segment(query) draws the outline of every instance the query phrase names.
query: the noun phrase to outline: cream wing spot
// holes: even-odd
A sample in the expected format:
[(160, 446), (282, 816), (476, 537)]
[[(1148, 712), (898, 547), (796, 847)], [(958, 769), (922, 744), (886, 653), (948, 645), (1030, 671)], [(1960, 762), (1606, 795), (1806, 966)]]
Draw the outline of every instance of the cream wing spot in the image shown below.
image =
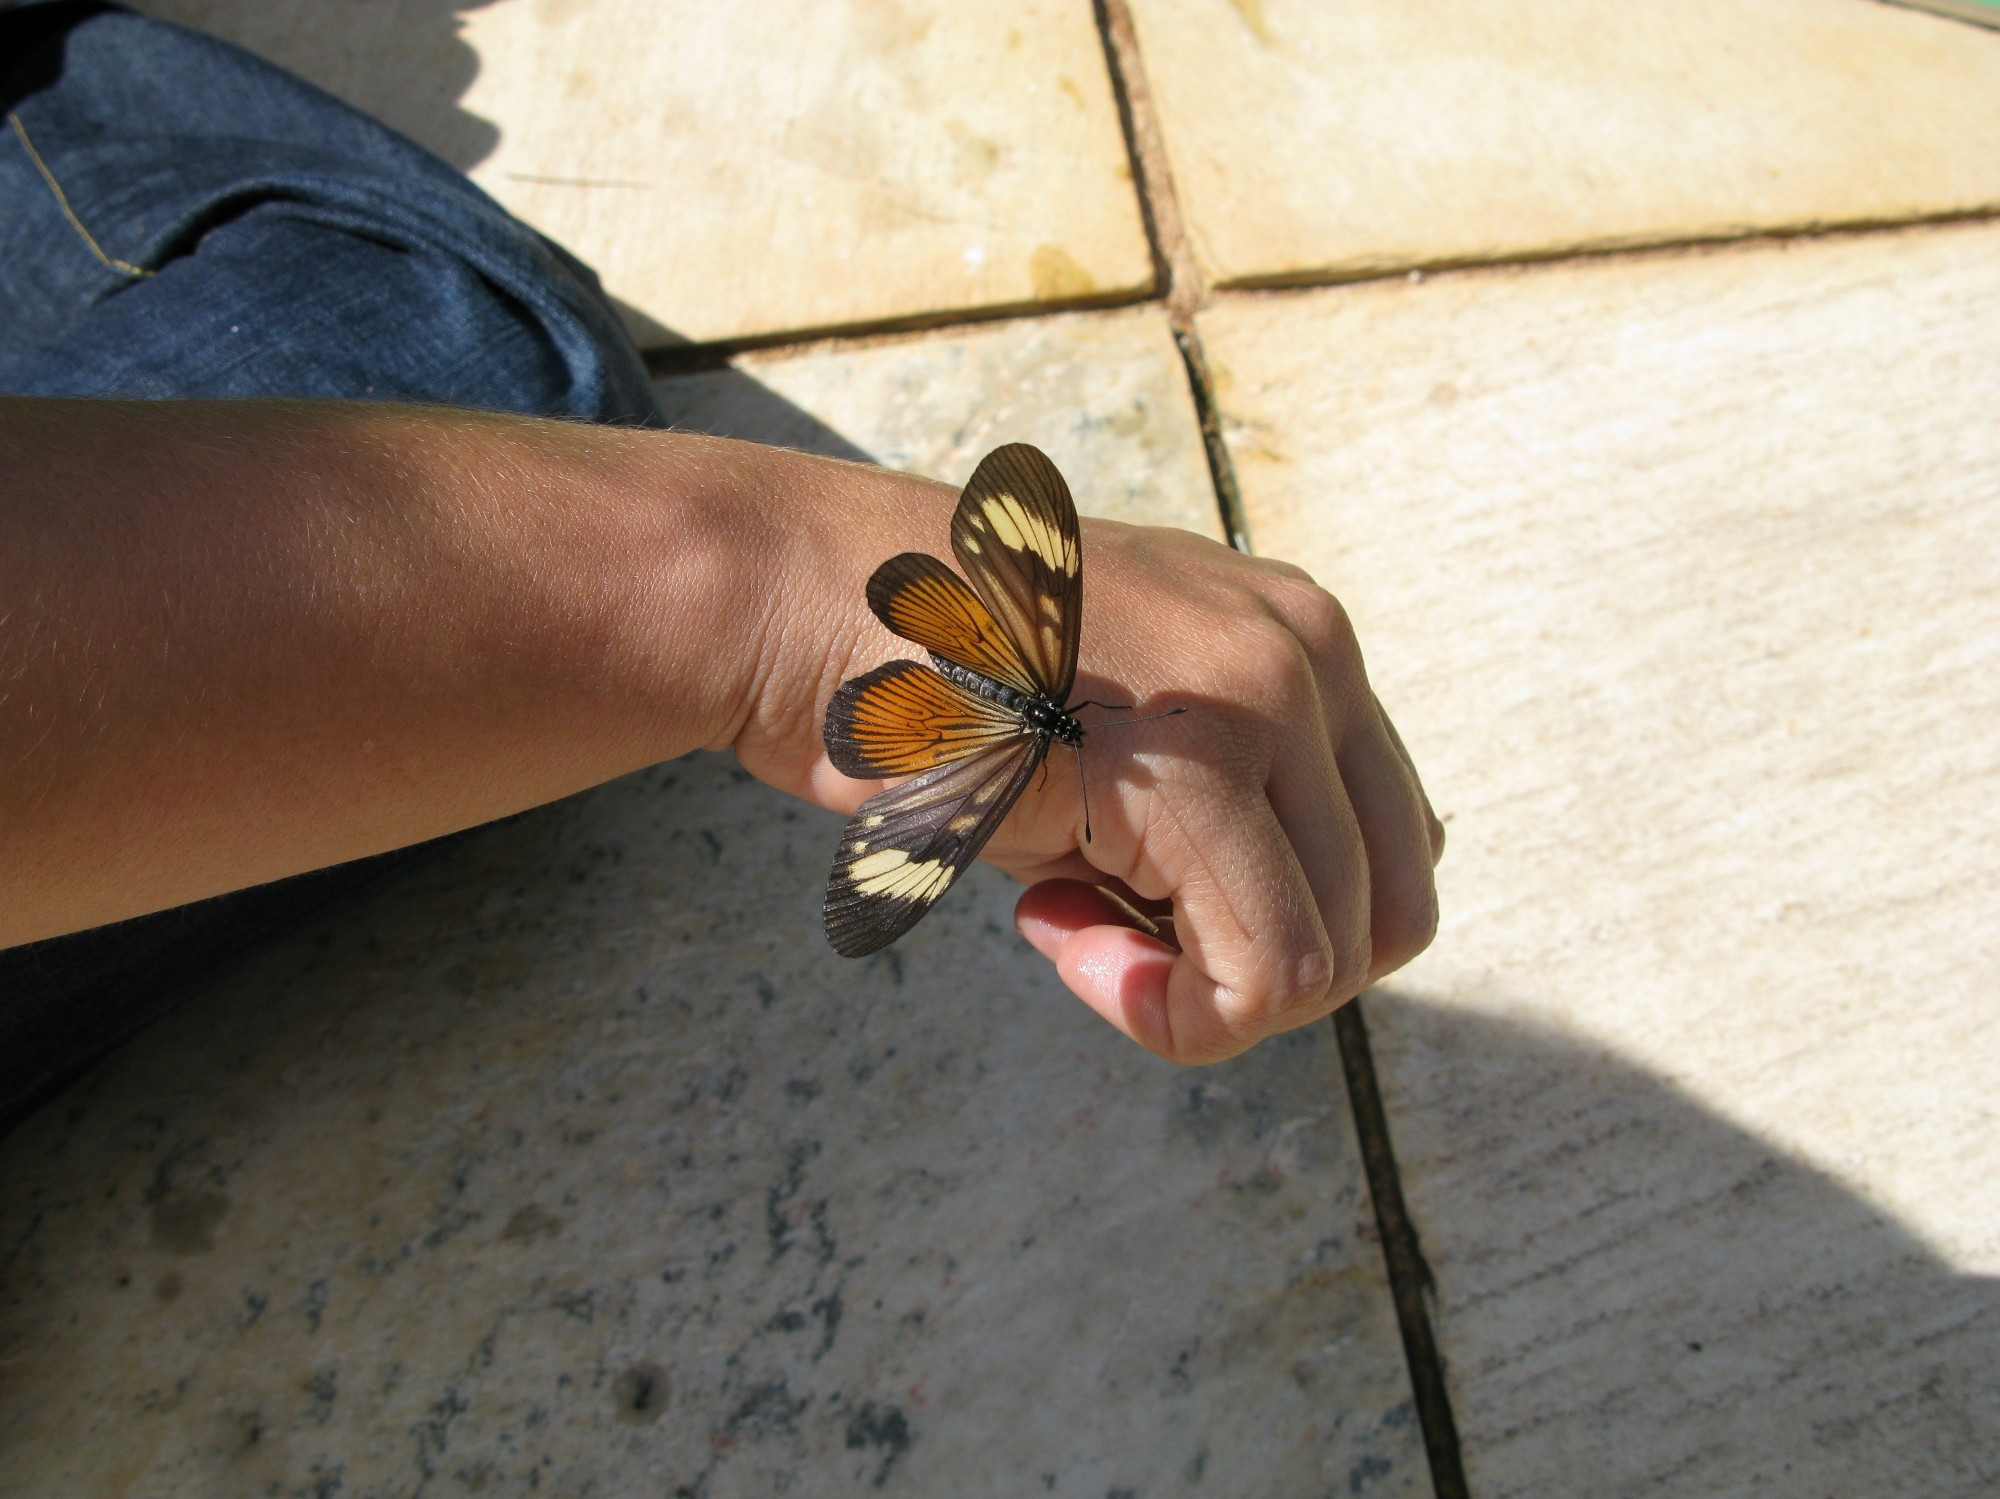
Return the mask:
[(850, 876), (858, 887), (866, 889), (869, 882), (878, 881), (892, 875), (909, 862), (909, 855), (901, 849), (883, 849), (863, 856), (854, 860), (849, 869)]
[(1032, 542), (1038, 554), (1052, 569), (1060, 570), (1062, 555), (1061, 539), (1042, 517), (1032, 517), (1033, 523)]
[(910, 901), (934, 899), (949, 882), (952, 872), (949, 866), (937, 861), (913, 861), (905, 870), (887, 878), (881, 890), (868, 892)]
[(1010, 495), (984, 502), (982, 513), (988, 527), (1003, 546), (1016, 550), (1026, 549), (1026, 539), (1014, 517), (1020, 513)]
[(1005, 494), (986, 501), (981, 508), (984, 519), (1003, 544), (1015, 549), (1030, 551), (1052, 570), (1073, 577), (1078, 569), (1076, 550), (1062, 533), (1044, 517), (1031, 511), (1015, 495)]
[(855, 889), (866, 896), (909, 901), (933, 899), (950, 883), (954, 872), (949, 864), (935, 860), (912, 860), (904, 850), (886, 849), (858, 858), (850, 865), (848, 873)]

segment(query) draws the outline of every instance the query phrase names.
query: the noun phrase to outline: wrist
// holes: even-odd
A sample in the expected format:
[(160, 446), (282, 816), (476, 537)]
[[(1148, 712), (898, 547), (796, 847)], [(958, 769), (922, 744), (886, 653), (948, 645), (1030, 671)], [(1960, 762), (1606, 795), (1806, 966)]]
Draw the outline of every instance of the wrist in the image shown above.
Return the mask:
[(727, 745), (758, 778), (824, 805), (844, 807), (857, 798), (860, 784), (839, 778), (827, 766), (821, 729), (825, 703), (842, 681), (890, 657), (916, 653), (878, 623), (866, 605), (867, 578), (891, 555), (909, 550), (948, 554), (948, 521), (956, 496), (950, 488), (931, 481), (866, 465), (732, 443), (733, 452), (711, 466), (733, 471), (742, 485), (728, 514), (746, 532), (735, 542), (744, 556), (757, 558), (757, 574), (731, 606), (754, 618), (758, 634), (739, 710), (719, 748)]

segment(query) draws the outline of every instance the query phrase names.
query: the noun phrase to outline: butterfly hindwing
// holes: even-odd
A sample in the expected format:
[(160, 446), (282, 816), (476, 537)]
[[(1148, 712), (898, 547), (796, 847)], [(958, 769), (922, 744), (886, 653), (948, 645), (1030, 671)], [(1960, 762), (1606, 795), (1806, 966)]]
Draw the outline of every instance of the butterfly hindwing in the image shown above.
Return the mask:
[(829, 703), (822, 735), (831, 761), (842, 774), (862, 779), (910, 775), (1000, 748), (1025, 734), (1020, 715), (949, 680), (925, 665), (898, 659), (843, 684)]
[(1075, 679), (1081, 624), (1081, 546), (1076, 511), (1066, 482), (1045, 454), (1023, 443), (996, 448), (980, 463), (964, 489), (950, 528), (954, 552), (978, 595), (1006, 633), (1035, 680), (1035, 692), (1059, 704), (1066, 701)]
[(1047, 750), (1047, 738), (1024, 733), (1013, 744), (940, 767), (871, 797), (850, 819), (834, 862), (824, 904), (824, 927), (831, 944), (844, 956), (860, 957), (886, 946), (909, 930), (974, 859), (1021, 794)]
[(1034, 675), (1013, 642), (975, 592), (942, 561), (920, 553), (904, 553), (879, 566), (866, 587), (870, 608), (892, 632), (942, 657), (1029, 696), (1039, 689)]

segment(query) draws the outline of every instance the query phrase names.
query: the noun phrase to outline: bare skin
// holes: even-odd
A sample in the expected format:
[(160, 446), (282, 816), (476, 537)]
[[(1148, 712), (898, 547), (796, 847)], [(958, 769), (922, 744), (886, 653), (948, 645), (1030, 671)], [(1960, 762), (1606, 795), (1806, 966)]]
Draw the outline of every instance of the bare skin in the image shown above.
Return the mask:
[[(727, 749), (770, 785), (846, 813), (879, 787), (835, 772), (819, 739), (824, 704), (840, 680), (910, 651), (867, 613), (862, 587), (876, 564), (903, 549), (947, 556), (952, 489), (878, 470), (729, 441), (430, 409), (331, 404), (0, 401), (0, 947), (84, 928), (441, 835), (550, 800), (699, 747)], [(1085, 521), (1086, 613), (1078, 696), (1192, 710), (1092, 742), (1092, 842), (1084, 845), (1076, 778), (1054, 773), (1026, 795), (985, 856), (1028, 885), (1017, 920), (1072, 991), (1135, 1041), (1179, 1062), (1213, 1061), (1324, 1014), (1425, 947), (1436, 925), (1432, 869), (1444, 841), (1413, 768), (1371, 691), (1342, 609), (1302, 572), (1178, 532)], [(1143, 910), (1173, 914), (1165, 939), (1143, 932), (1101, 887)]]

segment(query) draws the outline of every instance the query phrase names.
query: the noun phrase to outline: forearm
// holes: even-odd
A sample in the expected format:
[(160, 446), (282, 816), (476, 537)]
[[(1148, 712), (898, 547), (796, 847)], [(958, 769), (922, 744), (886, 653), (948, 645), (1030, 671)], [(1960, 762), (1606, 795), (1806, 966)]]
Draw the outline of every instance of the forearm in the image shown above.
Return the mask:
[[(819, 720), (838, 681), (910, 649), (868, 614), (869, 573), (897, 552), (945, 553), (952, 492), (920, 480), (741, 443), (450, 411), (339, 404), (0, 402), (0, 945), (74, 930), (429, 838), (546, 801), (698, 746), (731, 747), (754, 775), (822, 805), (852, 811), (877, 784), (844, 777), (825, 755)], [(1077, 784), (1058, 776), (1026, 793), (984, 852), (1035, 888), (1022, 904), (1022, 925), (1078, 994), (1135, 1039), (1178, 1060), (1212, 1060), (1312, 1018), (1422, 950), (1437, 920), (1431, 871), (1443, 833), (1371, 690), (1344, 611), (1304, 574), (1181, 533), (1088, 523), (1081, 690), (1108, 702), (1181, 701), (1191, 713), (1136, 730), (1091, 764), (1097, 837), (1086, 845)], [(1171, 941), (1135, 928), (1093, 891), (1105, 881), (1172, 910)]]
[(352, 405), (0, 402), (0, 944), (51, 935), (421, 840), (530, 806), (704, 744), (730, 743), (748, 712), (779, 588), (800, 565), (772, 514), (788, 477), (784, 455), (701, 439), (453, 412)]

